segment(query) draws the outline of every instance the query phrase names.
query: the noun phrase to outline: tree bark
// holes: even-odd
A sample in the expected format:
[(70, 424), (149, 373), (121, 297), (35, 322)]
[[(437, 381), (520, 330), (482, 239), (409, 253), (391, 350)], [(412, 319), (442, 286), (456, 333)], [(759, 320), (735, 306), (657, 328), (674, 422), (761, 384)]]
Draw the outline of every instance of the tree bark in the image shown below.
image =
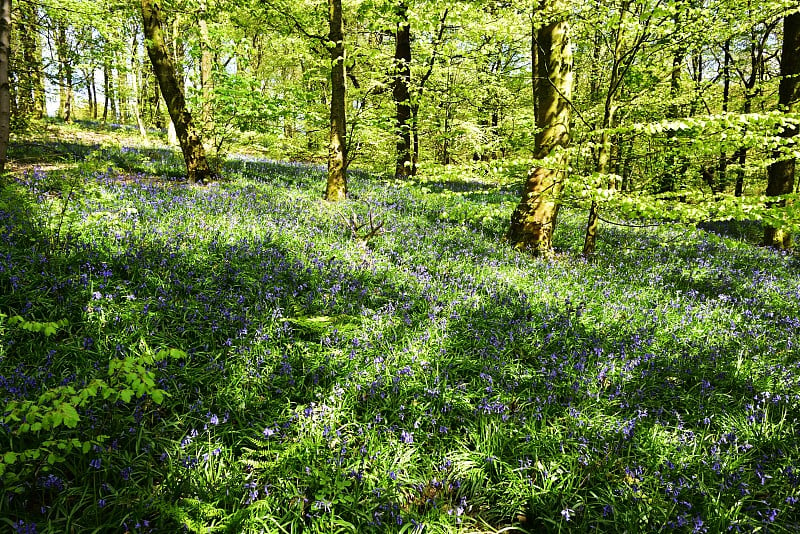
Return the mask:
[[(779, 104), (782, 111), (789, 113), (800, 103), (800, 13), (796, 12), (784, 18), (784, 26), (780, 65)], [(768, 185), (766, 191), (766, 196), (777, 196), (791, 194), (794, 189), (795, 159), (785, 157), (776, 152), (775, 156), (780, 158), (768, 166)], [(764, 245), (787, 249), (791, 247), (791, 235), (786, 229), (767, 226), (764, 233)], [(798, 132), (797, 126), (782, 130), (781, 136), (785, 138), (796, 136)], [(785, 206), (785, 200), (781, 200), (771, 204), (777, 206)]]
[(2, 175), (5, 171), (5, 167), (7, 160), (7, 151), (9, 142), (11, 110), (10, 103), (9, 63), (10, 53), (11, 23), (11, 0), (0, 0), (0, 180), (2, 179)]
[(189, 181), (193, 183), (204, 183), (214, 177), (206, 159), (203, 145), (192, 123), (192, 118), (186, 107), (184, 94), (176, 76), (174, 68), (166, 47), (163, 32), (159, 0), (141, 0), (144, 33), (149, 56), (170, 116), (174, 124), (185, 162)]
[(396, 108), (396, 154), (397, 155), (395, 178), (405, 178), (413, 174), (413, 168), (410, 125), (411, 111), (409, 86), (411, 74), (410, 70), (411, 56), (410, 28), (407, 5), (401, 0), (397, 6), (397, 12), (398, 20), (396, 32), (396, 43), (394, 61), (393, 97)]
[(328, 49), (331, 61), (331, 83), (330, 126), (328, 160), (328, 170), (325, 199), (332, 202), (344, 200), (347, 195), (347, 158), (346, 135), (346, 111), (345, 107), (346, 91), (346, 68), (345, 61), (344, 32), (341, 0), (329, 0), (329, 42)]
[[(528, 175), (520, 202), (512, 215), (507, 238), (514, 247), (547, 257), (553, 255), (552, 236), (556, 222), (561, 195), (564, 185), (567, 157), (564, 151), (557, 152), (557, 149), (564, 149), (569, 145), (570, 137), (569, 125), (571, 96), (573, 87), (572, 54), (568, 36), (570, 24), (564, 19), (557, 19), (538, 30), (535, 37), (538, 44), (537, 125), (541, 130), (536, 137), (535, 158), (540, 159), (550, 155), (557, 155), (557, 163), (548, 168), (541, 166), (533, 168)], [(557, 14), (568, 13), (562, 0), (548, 0), (542, 7), (547, 11)]]
[(104, 104), (102, 119), (102, 121), (105, 125), (108, 119), (109, 110), (113, 112), (113, 90), (111, 78), (111, 69), (110, 60), (106, 57), (103, 64)]

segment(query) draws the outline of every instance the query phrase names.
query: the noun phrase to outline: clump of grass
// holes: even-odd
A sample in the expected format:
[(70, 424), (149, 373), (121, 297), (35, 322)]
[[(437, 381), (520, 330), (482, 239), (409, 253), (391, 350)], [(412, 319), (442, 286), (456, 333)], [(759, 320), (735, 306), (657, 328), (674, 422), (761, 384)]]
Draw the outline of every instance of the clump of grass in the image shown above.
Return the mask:
[[(319, 201), (324, 176), (318, 168), (251, 159), (229, 163), (226, 181), (203, 189), (116, 170), (86, 171), (68, 207), (69, 226), (56, 253), (49, 247), (53, 213), (0, 206), (0, 313), (68, 325), (51, 336), (0, 323), (0, 396), (4, 403), (35, 399), (60, 387), (81, 391), (116, 360), (143, 361), (154, 390), (127, 398), (94, 396), (78, 406), (76, 426), (58, 425), (49, 433), (26, 432), (5, 413), (0, 430), (0, 451), (49, 450), (52, 440), (90, 444), (21, 466), (5, 459), (0, 517), (15, 531), (245, 532), (574, 531), (795, 531), (798, 527), (798, 327), (800, 286), (795, 259), (700, 230), (673, 239), (670, 229), (615, 229), (591, 265), (568, 253), (552, 263), (519, 255), (502, 244), (503, 214), (512, 210), (517, 193), (488, 185), (485, 195), (476, 184), (420, 188), (356, 174), (351, 187), (356, 200), (339, 207)], [(380, 212), (382, 230), (361, 247), (340, 215), (367, 205)], [(566, 252), (579, 248), (581, 218), (566, 211), (560, 222), (557, 245)], [(145, 358), (170, 347), (186, 352), (184, 358)], [(15, 191), (37, 196), (42, 182), (22, 182)]]

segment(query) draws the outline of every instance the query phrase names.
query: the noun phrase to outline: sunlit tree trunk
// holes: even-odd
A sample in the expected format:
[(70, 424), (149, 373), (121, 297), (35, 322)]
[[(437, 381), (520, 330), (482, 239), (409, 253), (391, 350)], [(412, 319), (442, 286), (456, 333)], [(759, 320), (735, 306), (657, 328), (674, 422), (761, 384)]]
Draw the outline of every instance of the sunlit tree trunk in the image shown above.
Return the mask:
[(11, 0), (0, 0), (0, 176), (5, 172), (5, 168), (10, 131), (11, 104), (10, 99), (9, 68), (11, 28)]
[(400, 1), (397, 7), (398, 20), (396, 34), (396, 43), (394, 61), (393, 97), (396, 108), (396, 154), (397, 158), (395, 176), (400, 179), (413, 174), (413, 167), (410, 126), (411, 112), (409, 87), (410, 81), (411, 46), (410, 35), (410, 25), (408, 19), (408, 9), (404, 1)]
[(160, 11), (160, 7), (156, 0), (141, 0), (141, 5), (144, 31), (148, 53), (157, 79), (171, 118), (175, 127), (187, 169), (187, 177), (191, 183), (204, 183), (212, 178), (213, 174), (206, 159), (203, 145), (192, 124), (192, 118), (187, 109), (183, 90), (179, 83), (165, 44)]
[[(540, 159), (549, 155), (556, 156), (556, 161), (546, 167), (542, 166), (536, 167), (529, 172), (520, 202), (512, 215), (507, 238), (515, 248), (526, 250), (538, 255), (549, 256), (553, 254), (552, 237), (558, 213), (560, 198), (564, 185), (567, 157), (564, 150), (569, 144), (570, 101), (573, 87), (572, 53), (568, 35), (570, 26), (565, 19), (557, 18), (536, 32), (538, 55), (537, 126), (542, 129), (537, 135), (534, 157)], [(561, 0), (549, 0), (541, 8), (562, 17), (569, 11)]]
[(147, 138), (147, 130), (144, 122), (142, 108), (141, 104), (143, 99), (141, 98), (142, 92), (142, 75), (139, 61), (138, 60), (138, 34), (134, 36), (131, 44), (130, 65), (133, 76), (133, 98), (132, 100), (133, 110), (141, 138)]
[(331, 64), (331, 82), (330, 127), (328, 159), (328, 172), (325, 199), (332, 202), (344, 200), (347, 195), (347, 174), (346, 119), (345, 99), (346, 95), (346, 85), (344, 34), (341, 0), (328, 0), (330, 25), (328, 50), (330, 54)]
[[(629, 3), (625, 1), (620, 6), (620, 20), (616, 28), (611, 72), (610, 72), (603, 110), (603, 118), (600, 125), (601, 131), (597, 151), (596, 170), (600, 176), (608, 175), (611, 169), (611, 138), (608, 130), (613, 126), (616, 112), (616, 94), (620, 87), (622, 75), (623, 48), (625, 39), (624, 30), (626, 25), (625, 18)], [(583, 256), (588, 258), (594, 254), (596, 246), (596, 239), (599, 216), (599, 206), (596, 200), (592, 200), (590, 207), (585, 236), (583, 251)], [(616, 189), (616, 185), (613, 180), (606, 186), (610, 189)], [(598, 78), (595, 92), (599, 95), (600, 85)], [(601, 188), (607, 184), (595, 184)]]
[[(796, 12), (784, 18), (783, 42), (781, 51), (779, 97), (779, 105), (784, 112), (790, 112), (800, 104), (800, 13)], [(778, 196), (792, 193), (794, 188), (795, 159), (783, 157), (771, 164), (768, 169), (768, 185), (766, 191), (766, 196)], [(786, 229), (766, 226), (764, 236), (764, 245), (785, 249), (791, 247), (791, 236)], [(786, 138), (798, 135), (798, 127), (785, 128), (780, 136)], [(785, 201), (781, 200), (772, 204), (781, 206), (785, 205)]]

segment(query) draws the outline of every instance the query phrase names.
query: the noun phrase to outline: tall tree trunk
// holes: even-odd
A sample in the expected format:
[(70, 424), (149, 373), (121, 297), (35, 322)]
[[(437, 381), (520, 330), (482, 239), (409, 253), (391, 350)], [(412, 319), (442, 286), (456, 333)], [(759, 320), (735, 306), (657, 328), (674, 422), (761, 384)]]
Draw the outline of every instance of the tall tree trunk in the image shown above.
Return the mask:
[(211, 47), (211, 41), (207, 21), (208, 13), (206, 1), (200, 2), (200, 11), (198, 19), (198, 23), (200, 35), (201, 56), (200, 65), (200, 78), (202, 98), (202, 112), (201, 129), (208, 134), (212, 133), (214, 128), (212, 111), (213, 87), (212, 71), (213, 65), (213, 59)]
[(41, 119), (44, 115), (45, 111), (44, 82), (42, 71), (43, 63), (41, 44), (37, 22), (36, 6), (29, 3), (24, 3), (19, 6), (19, 29), (18, 33), (22, 56), (24, 76), (20, 73), (20, 82), (19, 111), (30, 115), (37, 119)]
[(345, 106), (346, 92), (346, 74), (343, 19), (342, 12), (342, 0), (328, 0), (330, 29), (328, 50), (330, 54), (331, 68), (330, 134), (329, 135), (328, 170), (325, 199), (332, 202), (344, 200), (347, 195), (347, 158), (346, 135), (346, 110)]
[(413, 174), (413, 168), (410, 125), (411, 111), (409, 87), (411, 74), (410, 72), (411, 54), (410, 29), (407, 4), (401, 0), (397, 6), (397, 11), (398, 20), (396, 32), (396, 43), (394, 61), (393, 97), (396, 108), (396, 165), (395, 178), (404, 178)]
[[(674, 192), (677, 184), (676, 175), (682, 173), (682, 165), (679, 169), (679, 157), (675, 154), (678, 148), (677, 135), (675, 130), (668, 130), (666, 135), (667, 139), (667, 148), (668, 154), (664, 172), (659, 189), (659, 193)], [(677, 99), (680, 93), (680, 82), (683, 59), (686, 53), (684, 44), (680, 44), (673, 54), (672, 63), (672, 70), (670, 76), (670, 98), (671, 102), (667, 112), (667, 118), (672, 119), (680, 118), (681, 113), (680, 107), (678, 104)], [(675, 20), (676, 26), (680, 24), (680, 16), (676, 15)]]
[[(722, 71), (723, 83), (722, 108), (723, 115), (728, 113), (730, 94), (730, 47), (731, 43), (730, 38), (723, 43), (723, 67)], [(718, 168), (718, 176), (715, 182), (711, 184), (712, 193), (721, 193), (725, 188), (728, 160), (726, 152), (723, 149), (720, 153)]]
[(113, 108), (113, 100), (111, 76), (111, 68), (110, 61), (107, 54), (103, 62), (103, 79), (104, 103), (102, 119), (103, 124), (107, 123), (109, 111)]
[(424, 88), (432, 73), (446, 27), (446, 22), (449, 12), (449, 8), (445, 8), (440, 17), (437, 32), (432, 43), (432, 52), (430, 57), (427, 62), (427, 70), (419, 78), (415, 93), (415, 97), (411, 107), (411, 126), (413, 142), (412, 163), (412, 174), (416, 175), (420, 151), (419, 118), (420, 103)]
[(57, 26), (56, 47), (59, 65), (60, 97), (59, 111), (64, 121), (68, 123), (72, 121), (73, 94), (73, 70), (72, 61), (67, 34), (67, 26), (65, 21), (58, 21)]
[[(599, 175), (603, 176), (610, 172), (611, 164), (611, 140), (608, 130), (613, 126), (616, 109), (616, 94), (620, 87), (623, 52), (625, 20), (625, 15), (629, 4), (624, 0), (620, 8), (619, 23), (616, 28), (611, 71), (605, 96), (604, 111), (598, 148), (597, 152), (596, 169)], [(590, 207), (585, 236), (583, 251), (583, 256), (589, 258), (594, 254), (596, 246), (596, 238), (599, 214), (599, 206), (596, 200), (592, 200)], [(608, 184), (609, 189), (614, 189), (616, 185), (612, 182)], [(599, 81), (598, 79), (596, 93), (599, 93)]]
[[(734, 194), (737, 198), (743, 196), (745, 171), (745, 167), (747, 159), (747, 148), (742, 146), (734, 154), (733, 159), (737, 161), (738, 167), (736, 171), (735, 191)], [(753, 95), (752, 88), (748, 85), (745, 89), (744, 95), (743, 112), (745, 114), (751, 113)], [(753, 86), (755, 82), (755, 77), (753, 77)]]
[[(800, 13), (796, 12), (784, 18), (783, 40), (780, 64), (779, 104), (783, 112), (791, 113), (800, 103)], [(782, 158), (770, 164), (768, 171), (768, 185), (766, 191), (766, 196), (778, 196), (792, 193), (794, 189), (795, 159), (776, 153), (775, 156)], [(767, 226), (764, 233), (764, 245), (785, 249), (791, 248), (791, 235), (786, 229)], [(799, 134), (797, 126), (782, 130), (781, 137), (788, 138)], [(785, 206), (785, 201), (781, 200), (772, 205)]]
[[(33, 60), (31, 64), (33, 70), (31, 71), (33, 87), (34, 115), (35, 119), (41, 119), (45, 117), (46, 113), (46, 96), (45, 87), (44, 60), (40, 38), (38, 32), (34, 32), (32, 39), (34, 45)], [(31, 23), (36, 25), (35, 9), (32, 15)]]
[(17, 25), (20, 30), (17, 33), (20, 50), (16, 51), (16, 56), (20, 59), (21, 63), (17, 69), (18, 73), (17, 85), (17, 112), (26, 119), (33, 115), (34, 110), (33, 81), (36, 68), (35, 61), (35, 51), (36, 45), (35, 41), (37, 34), (35, 25), (36, 21), (32, 6), (18, 6), (18, 20)]
[[(536, 37), (538, 48), (538, 88), (537, 92), (538, 106), (537, 125), (541, 130), (536, 137), (535, 158), (540, 159), (550, 155), (557, 155), (556, 164), (547, 168), (542, 166), (531, 169), (526, 180), (520, 203), (512, 215), (507, 238), (515, 248), (526, 250), (538, 255), (549, 256), (553, 255), (552, 238), (564, 183), (567, 158), (565, 151), (570, 139), (569, 128), (571, 98), (573, 86), (572, 53), (569, 41), (569, 24), (565, 19), (557, 18), (538, 30)], [(562, 0), (547, 0), (543, 6), (544, 10), (564, 18), (569, 11)]]
[(130, 66), (133, 77), (133, 96), (132, 100), (133, 110), (139, 131), (140, 135), (143, 139), (147, 139), (147, 130), (144, 121), (141, 107), (142, 97), (141, 99), (142, 89), (141, 83), (142, 77), (140, 66), (138, 59), (138, 33), (135, 34), (131, 44), (130, 59)]
[(127, 83), (126, 66), (124, 54), (121, 50), (118, 57), (115, 53), (115, 62), (117, 66), (115, 70), (116, 86), (116, 99), (118, 116), (120, 124), (127, 124), (129, 117), (129, 104), (130, 90)]
[(95, 75), (93, 66), (89, 66), (85, 72), (85, 76), (89, 110), (88, 111), (90, 118), (97, 119), (97, 107), (95, 83)]
[(11, 0), (0, 0), (0, 184), (2, 184), (2, 175), (5, 171), (10, 132), (10, 120), (11, 116), (10, 97), (9, 68), (11, 29)]
[(186, 107), (184, 93), (179, 83), (165, 44), (161, 18), (160, 7), (156, 0), (141, 0), (144, 32), (149, 56), (157, 79), (171, 118), (174, 123), (186, 166), (188, 180), (193, 183), (204, 183), (212, 178), (213, 174), (206, 160), (203, 145), (193, 126), (191, 116)]

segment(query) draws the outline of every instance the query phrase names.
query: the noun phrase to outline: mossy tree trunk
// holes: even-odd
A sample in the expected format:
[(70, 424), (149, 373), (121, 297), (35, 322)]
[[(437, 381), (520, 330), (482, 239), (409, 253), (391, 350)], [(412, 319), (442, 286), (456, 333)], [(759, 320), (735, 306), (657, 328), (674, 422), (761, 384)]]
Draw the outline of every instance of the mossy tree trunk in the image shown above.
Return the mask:
[(174, 67), (168, 52), (163, 34), (160, 4), (159, 0), (141, 0), (144, 32), (149, 56), (170, 116), (174, 125), (187, 169), (187, 177), (191, 183), (204, 183), (212, 178), (213, 174), (207, 162), (202, 142), (193, 125), (191, 115), (187, 109), (183, 90), (177, 78)]
[[(800, 98), (800, 13), (796, 12), (784, 18), (784, 26), (780, 68), (779, 105), (784, 112), (790, 112), (797, 108)], [(768, 167), (768, 185), (766, 191), (766, 196), (778, 196), (791, 194), (794, 188), (795, 158), (788, 158), (784, 155)], [(791, 247), (791, 236), (786, 229), (765, 226), (764, 245), (786, 249)], [(797, 127), (786, 127), (780, 135), (785, 138), (796, 136), (799, 132)], [(785, 206), (785, 201), (781, 200), (773, 205)]]
[[(534, 158), (541, 159), (551, 155), (556, 157), (546, 166), (535, 167), (529, 171), (520, 202), (512, 215), (507, 238), (515, 248), (529, 251), (536, 255), (549, 256), (553, 254), (552, 237), (558, 214), (561, 193), (564, 186), (567, 158), (564, 149), (568, 147), (570, 139), (569, 127), (571, 98), (573, 86), (573, 62), (569, 35), (569, 23), (563, 18), (558, 18), (538, 29), (533, 37), (536, 41), (538, 72), (536, 87), (537, 126), (542, 130), (537, 134)], [(569, 12), (561, 0), (549, 0), (541, 8), (554, 14)]]
[(328, 172), (325, 199), (332, 202), (344, 200), (347, 195), (347, 174), (346, 119), (345, 99), (346, 95), (346, 74), (344, 38), (344, 32), (341, 0), (328, 0), (330, 28), (328, 42), (328, 49), (331, 61), (331, 83), (330, 126), (328, 160)]

